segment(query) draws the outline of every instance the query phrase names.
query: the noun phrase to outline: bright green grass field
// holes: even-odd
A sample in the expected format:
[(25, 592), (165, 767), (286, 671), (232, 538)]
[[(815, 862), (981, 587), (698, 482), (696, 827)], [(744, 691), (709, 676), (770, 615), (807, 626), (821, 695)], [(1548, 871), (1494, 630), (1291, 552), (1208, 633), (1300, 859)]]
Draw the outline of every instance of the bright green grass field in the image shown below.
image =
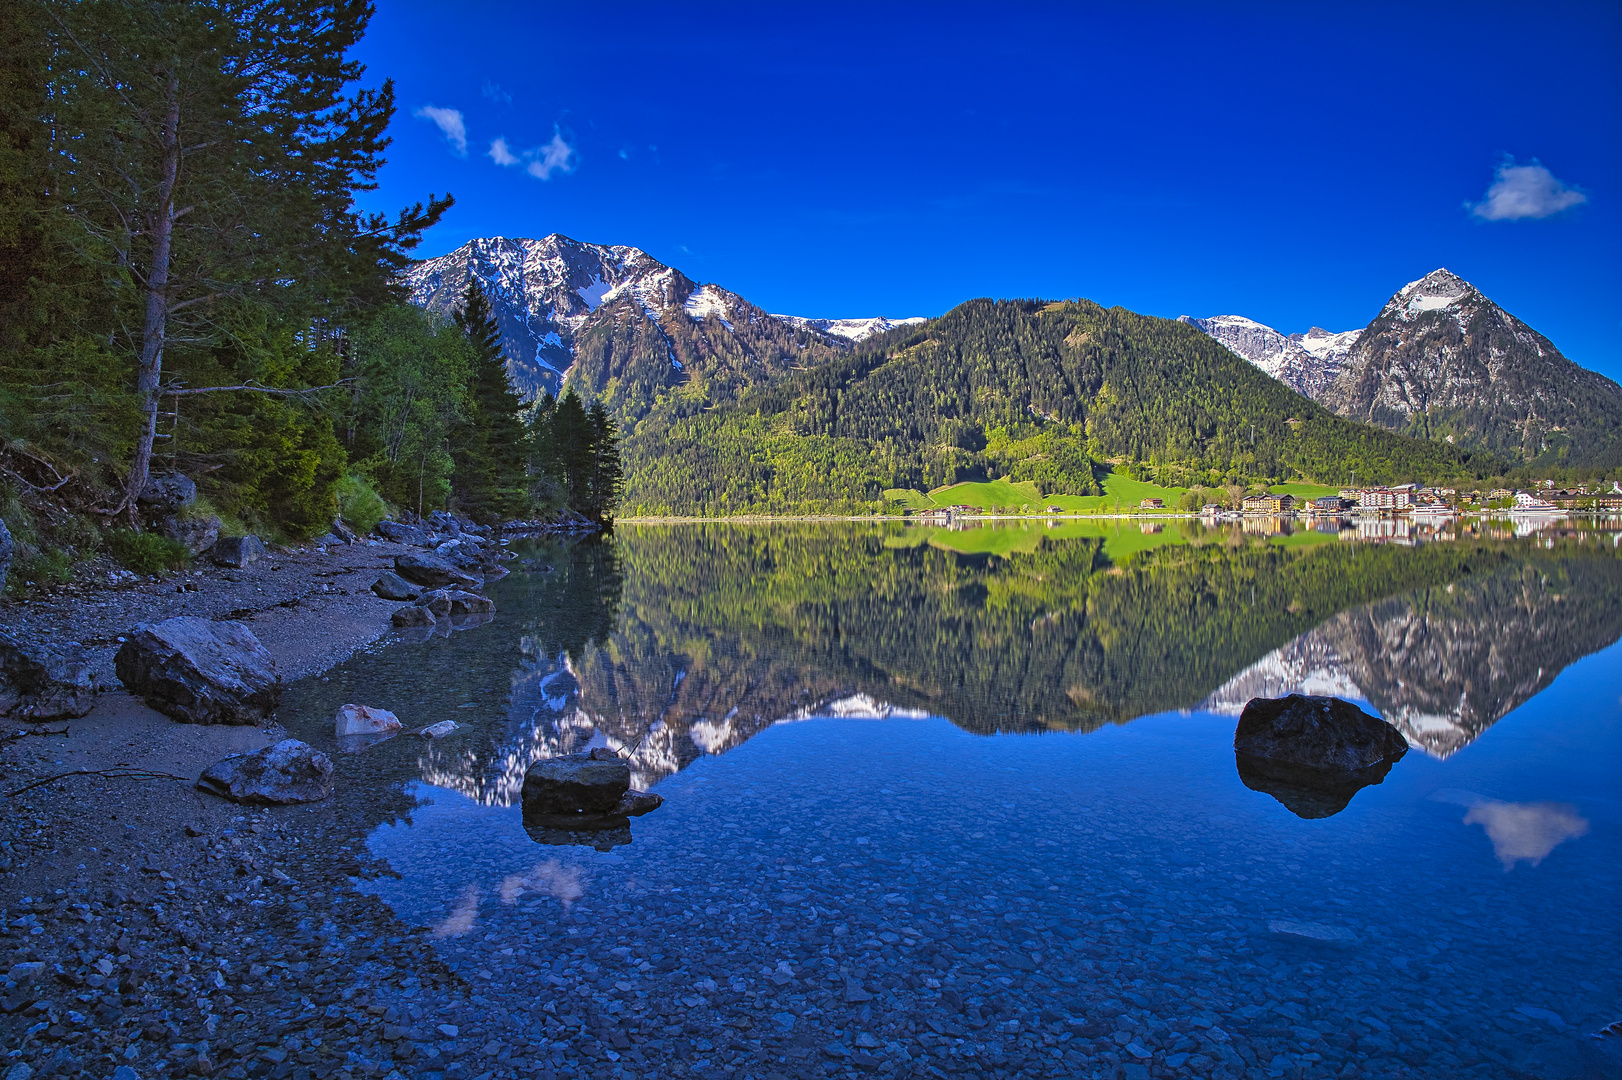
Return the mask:
[(1129, 521), (1115, 522), (1062, 521), (1050, 525), (1039, 522), (1019, 523), (991, 523), (960, 530), (931, 528), (907, 530), (904, 534), (885, 539), (888, 547), (907, 547), (925, 544), (960, 554), (1004, 556), (1034, 552), (1044, 543), (1076, 539), (1104, 539), (1104, 554), (1116, 564), (1137, 552), (1163, 546), (1185, 544), (1187, 539), (1178, 522), (1153, 523)]
[(926, 495), (911, 489), (890, 489), (885, 492), (885, 500), (918, 510), (962, 504), (983, 510), (1017, 513), (1044, 513), (1048, 506), (1057, 506), (1067, 513), (1083, 512), (1098, 513), (1138, 510), (1145, 498), (1161, 498), (1169, 508), (1174, 508), (1186, 489), (1162, 487), (1112, 472), (1104, 478), (1105, 495), (1099, 496), (1042, 495), (1034, 482), (1011, 483), (1006, 480), (961, 483), (935, 489)]
[(1299, 499), (1303, 498), (1310, 499), (1328, 495), (1337, 495), (1340, 489), (1336, 487), (1303, 483), (1291, 483), (1274, 485), (1268, 489), (1274, 493), (1289, 494)]

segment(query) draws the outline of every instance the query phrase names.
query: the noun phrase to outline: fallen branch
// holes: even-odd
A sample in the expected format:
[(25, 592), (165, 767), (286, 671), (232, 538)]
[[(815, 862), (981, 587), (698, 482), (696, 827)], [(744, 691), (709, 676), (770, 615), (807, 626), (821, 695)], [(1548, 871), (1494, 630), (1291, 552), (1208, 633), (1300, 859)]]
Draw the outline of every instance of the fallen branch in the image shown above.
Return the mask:
[(10, 792), (7, 797), (13, 797), (35, 788), (40, 787), (58, 780), (74, 776), (95, 776), (108, 779), (123, 778), (146, 780), (166, 779), (184, 782), (192, 782), (191, 778), (153, 771), (136, 769), (106, 769), (102, 770), (74, 770), (41, 779)]

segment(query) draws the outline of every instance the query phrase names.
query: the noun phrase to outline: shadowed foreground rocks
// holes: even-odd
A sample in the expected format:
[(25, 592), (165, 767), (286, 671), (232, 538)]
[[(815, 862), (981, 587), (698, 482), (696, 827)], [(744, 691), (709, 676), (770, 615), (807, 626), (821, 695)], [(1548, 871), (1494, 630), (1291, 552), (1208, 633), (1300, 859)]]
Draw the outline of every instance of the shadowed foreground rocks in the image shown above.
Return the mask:
[(159, 711), (184, 722), (257, 725), (269, 716), (281, 699), (282, 684), (271, 655), (243, 623), (184, 616), (136, 627), (117, 655), (115, 664), (118, 677), (130, 691)]
[(1407, 744), (1395, 727), (1338, 698), (1294, 694), (1278, 699), (1255, 698), (1246, 705), (1236, 729), (1234, 744), (1237, 772), (1247, 787), (1268, 793), (1301, 818), (1323, 818), (1339, 812), (1361, 788), (1381, 782), (1393, 764), (1407, 753)]

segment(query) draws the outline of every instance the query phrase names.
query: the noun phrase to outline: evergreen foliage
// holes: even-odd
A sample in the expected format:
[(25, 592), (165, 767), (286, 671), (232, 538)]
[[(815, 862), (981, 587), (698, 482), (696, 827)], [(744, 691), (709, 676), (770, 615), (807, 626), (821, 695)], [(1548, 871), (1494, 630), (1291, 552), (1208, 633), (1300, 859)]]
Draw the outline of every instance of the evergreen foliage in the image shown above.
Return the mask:
[(557, 400), (546, 394), (536, 406), (531, 423), (532, 468), (553, 505), (563, 505), (597, 522), (608, 522), (612, 517), (620, 497), (623, 481), (616, 425), (601, 400), (593, 400), (589, 408), (572, 388)]
[(466, 422), (454, 435), (452, 453), (455, 470), (454, 488), (456, 506), (480, 522), (511, 520), (524, 514), (529, 506), (527, 467), (529, 432), (520, 415), (523, 403), (509, 380), (499, 324), (486, 295), (476, 279), (470, 278), (461, 307), (454, 313), (455, 324), (469, 340), (473, 353)]
[(638, 512), (857, 509), (875, 508), (885, 489), (925, 489), (965, 480), (1034, 481), (1045, 493), (1096, 495), (1103, 462), (1138, 462), (1160, 485), (1223, 486), (1253, 479), (1380, 480), (1441, 480), (1482, 475), (1498, 466), (1485, 457), (1379, 430), (1334, 415), (1275, 381), (1190, 326), (1085, 302), (975, 300), (921, 327), (892, 331), (859, 351), (744, 394), (735, 406), (673, 422), (657, 431), (641, 427), (627, 443), (628, 501)]

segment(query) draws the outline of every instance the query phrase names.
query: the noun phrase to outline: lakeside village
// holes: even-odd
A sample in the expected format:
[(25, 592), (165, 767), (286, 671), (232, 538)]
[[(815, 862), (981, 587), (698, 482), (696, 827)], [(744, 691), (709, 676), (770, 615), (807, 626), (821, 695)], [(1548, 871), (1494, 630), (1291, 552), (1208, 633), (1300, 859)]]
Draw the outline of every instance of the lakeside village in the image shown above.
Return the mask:
[[(1160, 531), (1159, 517), (1194, 518), (1208, 525), (1237, 524), (1245, 534), (1288, 535), (1307, 530), (1343, 538), (1405, 542), (1428, 538), (1442, 539), (1450, 524), (1464, 517), (1496, 518), (1512, 525), (1506, 534), (1523, 535), (1542, 531), (1571, 516), (1622, 519), (1622, 484), (1615, 483), (1608, 489), (1557, 489), (1551, 480), (1532, 490), (1501, 489), (1468, 491), (1415, 484), (1347, 488), (1313, 497), (1273, 491), (1247, 496), (1237, 510), (1210, 502), (1196, 511), (1172, 511), (1162, 498), (1149, 497), (1107, 516), (1139, 518), (1145, 531)], [(907, 514), (916, 523), (970, 529), (981, 520), (1011, 517), (1042, 517), (1056, 527), (1060, 518), (1099, 516), (1097, 511), (1078, 511), (1057, 505), (1025, 512), (955, 503)]]

